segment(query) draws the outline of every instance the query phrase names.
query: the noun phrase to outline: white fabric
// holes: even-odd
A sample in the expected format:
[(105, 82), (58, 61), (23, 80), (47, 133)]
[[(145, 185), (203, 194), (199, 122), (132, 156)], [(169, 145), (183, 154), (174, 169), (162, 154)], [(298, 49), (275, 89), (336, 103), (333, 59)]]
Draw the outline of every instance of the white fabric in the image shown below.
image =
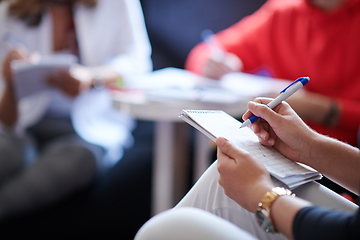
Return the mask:
[(232, 224), (205, 211), (198, 209), (185, 207), (172, 210), (168, 210), (156, 216), (142, 227), (136, 235), (135, 240), (203, 240), (229, 240), (238, 239), (255, 240), (254, 237)]
[(100, 171), (107, 169), (115, 164), (123, 154), (124, 149), (119, 147), (119, 142), (125, 148), (131, 147), (134, 142), (130, 129), (135, 128), (135, 122), (131, 117), (113, 109), (111, 96), (106, 89), (100, 90), (93, 89), (85, 94), (81, 94), (74, 102), (72, 110), (72, 123), (79, 136), (91, 143), (102, 146), (107, 150), (102, 163), (98, 166)]
[[(146, 30), (140, 2), (136, 0), (99, 0), (96, 8), (88, 8), (82, 5), (75, 6), (74, 13), (74, 18), (79, 46), (81, 64), (91, 67), (106, 65), (117, 71), (123, 76), (148, 72), (152, 69), (151, 56), (151, 48)], [(18, 39), (31, 52), (36, 51), (43, 55), (52, 54), (52, 21), (49, 13), (44, 13), (42, 22), (38, 27), (30, 28), (20, 21), (7, 16), (8, 1), (0, 3), (0, 37), (2, 38), (9, 32), (14, 39)], [(48, 108), (52, 94), (46, 92), (23, 99), (19, 102), (19, 116), (17, 124), (11, 131), (0, 124), (0, 132), (8, 134), (12, 133), (21, 136), (25, 128), (37, 122)], [(95, 142), (113, 153), (103, 164), (112, 165), (121, 157), (122, 151), (114, 148), (120, 148), (132, 141), (130, 129), (135, 125), (126, 119), (119, 122), (119, 126), (112, 132), (123, 135), (117, 138), (118, 142), (110, 144), (113, 148), (109, 150), (109, 144), (101, 142), (95, 138), (85, 138), (90, 135), (83, 131), (91, 128), (93, 132), (98, 130), (99, 135), (103, 125), (108, 122), (89, 121), (93, 124), (76, 129), (79, 135), (89, 142)], [(93, 111), (83, 111), (89, 115), (72, 114), (73, 121), (87, 123), (84, 119), (88, 119), (104, 109), (96, 109), (93, 104)], [(2, 62), (9, 49), (4, 42), (0, 40), (0, 62)], [(109, 117), (113, 122), (124, 116), (112, 117), (116, 114), (112, 112)], [(3, 88), (3, 77), (0, 73), (0, 93)], [(79, 97), (84, 98), (86, 94), (96, 97), (90, 90)], [(104, 99), (102, 94), (97, 94), (100, 98)], [(84, 101), (75, 99), (75, 101), (84, 103)], [(69, 99), (72, 106), (74, 99)], [(64, 99), (68, 100), (65, 95), (61, 94)], [(111, 108), (111, 101), (107, 106)], [(78, 110), (82, 107), (77, 104)], [(73, 119), (80, 116), (82, 119)], [(116, 127), (113, 123), (111, 127)]]
[[(191, 207), (201, 209), (220, 217), (224, 224), (236, 225), (238, 228), (247, 232), (257, 239), (265, 239), (274, 240), (287, 239), (283, 234), (273, 234), (264, 232), (259, 226), (256, 221), (255, 215), (244, 209), (234, 201), (225, 195), (223, 189), (218, 183), (219, 174), (217, 170), (217, 161), (207, 169), (207, 170), (193, 187), (181, 201), (175, 206), (174, 210), (180, 211), (184, 208)], [(299, 197), (307, 200), (317, 205), (339, 210), (350, 212), (355, 212), (358, 208), (358, 206), (335, 193), (323, 186), (315, 182), (311, 182), (294, 190), (294, 193)], [(157, 218), (163, 215), (155, 216), (156, 221), (152, 219), (148, 223), (144, 225), (145, 230), (139, 230), (140, 237), (136, 240), (151, 239), (179, 239), (177, 238), (160, 238), (161, 226), (155, 226), (163, 221)], [(207, 229), (202, 221), (206, 221), (206, 218), (200, 221), (192, 221), (192, 232), (196, 232), (196, 228), (200, 233), (195, 234), (202, 234), (203, 231), (210, 232), (218, 232), (210, 222)], [(163, 216), (169, 224), (162, 230), (168, 232), (174, 231), (183, 224), (179, 221), (175, 224), (171, 224), (172, 215), (176, 216), (178, 213), (171, 213)], [(229, 238), (224, 230), (224, 238), (221, 236), (215, 239), (244, 239), (234, 234), (233, 238)], [(192, 219), (197, 212), (186, 211), (188, 219)]]

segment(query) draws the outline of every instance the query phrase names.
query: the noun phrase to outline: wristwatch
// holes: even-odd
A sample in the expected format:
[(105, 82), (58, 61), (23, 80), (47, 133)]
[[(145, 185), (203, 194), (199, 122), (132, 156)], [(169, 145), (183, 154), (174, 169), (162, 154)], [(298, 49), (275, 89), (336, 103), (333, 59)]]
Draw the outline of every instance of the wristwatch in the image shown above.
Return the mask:
[(106, 86), (106, 84), (103, 78), (102, 78), (97, 75), (96, 74), (93, 78), (93, 87), (96, 89), (101, 90), (99, 89), (104, 89)]
[(261, 201), (258, 205), (258, 210), (257, 208), (256, 215), (257, 221), (260, 226), (264, 231), (272, 233), (276, 233), (277, 232), (273, 224), (272, 223), (270, 216), (271, 207), (274, 201), (279, 197), (285, 195), (296, 196), (290, 190), (280, 187), (274, 187), (276, 188), (272, 188), (272, 190), (267, 192), (263, 197)]

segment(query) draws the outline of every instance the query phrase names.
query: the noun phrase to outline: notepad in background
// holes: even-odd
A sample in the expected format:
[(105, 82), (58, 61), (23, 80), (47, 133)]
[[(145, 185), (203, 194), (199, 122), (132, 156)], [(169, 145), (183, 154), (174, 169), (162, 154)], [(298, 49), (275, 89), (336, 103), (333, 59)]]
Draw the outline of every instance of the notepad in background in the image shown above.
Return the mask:
[(11, 63), (11, 67), (13, 71), (14, 79), (14, 86), (17, 99), (20, 99), (42, 91), (48, 90), (54, 88), (45, 82), (46, 76), (51, 74), (58, 70), (69, 70), (71, 66), (77, 62), (77, 57), (73, 55), (69, 54), (56, 54), (54, 55), (44, 55), (30, 61), (24, 60), (15, 60)]
[(182, 103), (198, 101), (212, 103), (228, 103), (228, 104), (240, 102), (244, 100), (243, 97), (235, 93), (220, 88), (202, 87), (197, 87), (199, 88), (187, 89), (172, 88), (166, 89), (152, 90), (147, 92), (147, 98), (152, 101), (167, 101), (165, 102), (174, 101), (178, 103), (181, 102), (184, 102)]
[(197, 101), (212, 103), (236, 103), (245, 99), (240, 95), (220, 87), (219, 81), (202, 77), (191, 72), (181, 69), (169, 67), (155, 71), (149, 74), (132, 77), (129, 77), (127, 87), (134, 89), (141, 89), (145, 90), (146, 98), (147, 100), (157, 102), (175, 102), (178, 104), (187, 103)]
[(225, 137), (243, 149), (247, 150), (249, 152), (263, 163), (272, 176), (274, 178), (286, 185), (289, 189), (293, 189), (303, 184), (311, 181), (320, 179), (322, 176), (319, 172), (307, 166), (292, 161), (288, 159), (272, 147), (267, 147), (260, 144), (256, 135), (248, 128), (239, 129), (241, 122), (240, 122), (228, 114), (223, 111), (217, 110), (183, 110), (179, 117), (194, 127), (212, 140), (215, 141), (217, 137)]
[(238, 94), (244, 97), (252, 98), (260, 96), (267, 96), (268, 93), (279, 92), (291, 83), (292, 81), (261, 76), (240, 72), (236, 72), (234, 73), (230, 73), (223, 76), (220, 80), (220, 85), (222, 88)]

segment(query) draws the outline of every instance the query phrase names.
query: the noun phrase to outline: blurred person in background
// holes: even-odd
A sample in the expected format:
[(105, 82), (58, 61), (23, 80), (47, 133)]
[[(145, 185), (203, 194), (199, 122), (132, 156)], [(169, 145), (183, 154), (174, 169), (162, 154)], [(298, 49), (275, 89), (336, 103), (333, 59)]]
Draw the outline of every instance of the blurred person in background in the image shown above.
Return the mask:
[[(333, 137), (357, 147), (359, 146), (360, 104), (360, 72), (358, 66), (360, 59), (360, 46), (358, 42), (360, 35), (360, 0), (268, 0), (259, 10), (226, 29), (216, 34), (214, 38), (223, 50), (222, 57), (214, 55), (206, 43), (200, 43), (190, 53), (187, 59), (185, 68), (198, 74), (217, 79), (228, 73), (239, 71), (282, 79), (295, 79), (301, 76), (307, 76), (311, 77), (311, 83), (296, 94), (286, 100), (305, 122), (312, 128), (320, 133)], [(347, 197), (357, 197), (342, 188), (334, 184), (325, 177), (320, 182), (335, 191), (343, 194)], [(279, 93), (267, 93), (271, 97), (275, 97)]]
[[(29, 212), (54, 203), (86, 187), (120, 159), (124, 148), (130, 146), (132, 142), (131, 130), (134, 126), (133, 120), (124, 114), (111, 112), (111, 99), (105, 87), (129, 75), (144, 73), (152, 70), (151, 49), (146, 30), (141, 6), (138, 0), (1, 0), (0, 5), (0, 35), (2, 39), (0, 54), (1, 69), (0, 124), (0, 221), (16, 215)], [(13, 71), (10, 64), (14, 60), (30, 61), (35, 53), (40, 55), (63, 54), (71, 54), (77, 57), (79, 63), (72, 66), (69, 71), (59, 70), (48, 76), (46, 82), (55, 87), (57, 91), (40, 93), (18, 100), (15, 95)]]
[(197, 45), (190, 53), (186, 62), (186, 69), (207, 77), (218, 79), (227, 73), (241, 71), (248, 73), (260, 74), (279, 79), (295, 79), (301, 76), (310, 76), (311, 82), (302, 91), (286, 100), (294, 109), (312, 128), (321, 133), (338, 139), (358, 147), (358, 132), (360, 121), (360, 96), (358, 92), (360, 88), (360, 72), (358, 66), (360, 59), (360, 46), (358, 42), (360, 35), (360, 0), (268, 0), (258, 11), (226, 29), (215, 34), (215, 38), (225, 51), (223, 58), (216, 58), (211, 54), (211, 50), (204, 42)]

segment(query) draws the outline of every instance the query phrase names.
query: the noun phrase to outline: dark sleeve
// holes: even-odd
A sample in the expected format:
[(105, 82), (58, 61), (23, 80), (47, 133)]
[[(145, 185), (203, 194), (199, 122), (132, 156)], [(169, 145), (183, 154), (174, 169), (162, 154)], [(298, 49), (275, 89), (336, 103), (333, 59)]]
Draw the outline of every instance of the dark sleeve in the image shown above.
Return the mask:
[(293, 230), (294, 238), (297, 240), (328, 239), (326, 240), (337, 239), (345, 239), (349, 240), (353, 239), (360, 240), (360, 211), (358, 210), (354, 215), (338, 211), (326, 209), (321, 207), (315, 206), (311, 206), (302, 209), (298, 212), (294, 220), (293, 225)]

